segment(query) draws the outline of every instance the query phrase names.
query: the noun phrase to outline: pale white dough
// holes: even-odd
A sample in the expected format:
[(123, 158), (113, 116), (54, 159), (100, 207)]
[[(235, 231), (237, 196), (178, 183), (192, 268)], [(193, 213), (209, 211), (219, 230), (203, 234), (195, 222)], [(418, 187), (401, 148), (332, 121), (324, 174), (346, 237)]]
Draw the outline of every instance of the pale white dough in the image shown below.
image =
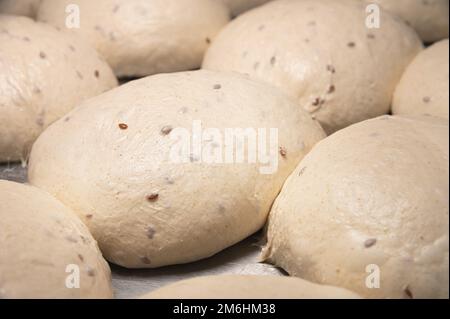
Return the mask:
[(108, 265), (102, 256), (96, 242), (86, 227), (73, 212), (51, 196), (43, 191), (31, 186), (0, 180), (0, 298), (16, 299), (27, 298), (39, 299), (96, 298), (111, 298), (113, 294), (111, 285), (110, 270)]
[(328, 133), (334, 132), (351, 124), (387, 113), (390, 108), (393, 92), (404, 70), (409, 63), (422, 48), (422, 44), (415, 31), (399, 19), (384, 13), (380, 29), (367, 29), (365, 22), (367, 16), (363, 2), (348, 0), (277, 0), (250, 11), (236, 18), (222, 30), (206, 53), (202, 68), (214, 70), (229, 70), (244, 73), (278, 87), (298, 101), (300, 107), (304, 108), (314, 116)]
[[(31, 183), (48, 191), (77, 212), (88, 225), (107, 259), (122, 266), (133, 268), (150, 268), (173, 264), (192, 262), (212, 255), (252, 234), (263, 226), (272, 203), (286, 178), (302, 158), (325, 135), (320, 125), (281, 92), (263, 83), (256, 82), (238, 74), (195, 71), (152, 76), (132, 82), (88, 101), (46, 130), (33, 147), (29, 168), (29, 179)], [(186, 163), (178, 163), (171, 155), (179, 153), (180, 130), (184, 128), (191, 138), (197, 122), (204, 129), (215, 129), (220, 138), (203, 137), (203, 154), (224, 152), (226, 129), (249, 129), (253, 132), (262, 131), (258, 136), (267, 143), (271, 135), (277, 143), (271, 143), (274, 168), (269, 174), (263, 174), (262, 168), (267, 167), (259, 156), (256, 162), (228, 163), (222, 155), (219, 162), (208, 163), (207, 159), (191, 147), (186, 153)], [(278, 135), (270, 133), (270, 129), (276, 129)]]
[(291, 274), (318, 283), (338, 286), (352, 290), (364, 297), (381, 298), (449, 298), (449, 185), (448, 120), (429, 117), (410, 118), (384, 116), (356, 124), (338, 132), (317, 144), (298, 166), (286, 182), (270, 213), (268, 228), (268, 243), (263, 252), (263, 258), (283, 268)]
[[(104, 56), (119, 77), (137, 77), (155, 74), (196, 69), (200, 67), (205, 51), (217, 33), (229, 20), (229, 10), (221, 2), (209, 0), (57, 0), (43, 0), (38, 13), (38, 19), (62, 28), (66, 28), (66, 20), (72, 21), (66, 12), (66, 7), (74, 16), (79, 11), (81, 24), (79, 28), (69, 29), (87, 40)], [(75, 4), (77, 9), (73, 10)]]
[(94, 48), (82, 41), (51, 26), (35, 22), (29, 18), (16, 16), (0, 15), (0, 162), (26, 160), (32, 144), (42, 131), (48, 126), (74, 108), (77, 104), (86, 99), (104, 92), (116, 86), (117, 80), (107, 63), (100, 58)]

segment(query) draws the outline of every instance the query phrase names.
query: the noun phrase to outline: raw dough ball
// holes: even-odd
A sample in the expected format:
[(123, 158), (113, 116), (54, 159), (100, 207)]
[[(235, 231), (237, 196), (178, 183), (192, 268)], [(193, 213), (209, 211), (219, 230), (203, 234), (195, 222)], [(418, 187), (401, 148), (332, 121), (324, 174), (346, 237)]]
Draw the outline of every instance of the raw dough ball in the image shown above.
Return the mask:
[(195, 69), (200, 67), (205, 50), (216, 34), (229, 20), (229, 11), (223, 4), (209, 0), (58, 0), (43, 0), (38, 13), (38, 19), (63, 28), (66, 24), (67, 14), (65, 10), (68, 5), (78, 5), (81, 19), (80, 28), (70, 29), (91, 42), (106, 59), (119, 77), (143, 76), (154, 74)]
[(298, 278), (291, 277), (269, 276), (221, 275), (219, 276), (211, 276), (199, 277), (181, 281), (164, 287), (143, 296), (142, 299), (360, 299), (358, 295), (347, 290), (335, 287), (314, 284)]
[(422, 48), (422, 44), (414, 31), (402, 22), (385, 14), (380, 29), (367, 29), (364, 22), (366, 18), (365, 6), (361, 2), (346, 0), (339, 1), (331, 0), (282, 0), (272, 2), (250, 11), (234, 20), (221, 32), (207, 52), (203, 68), (215, 70), (232, 70), (247, 74), (275, 85), (297, 99), (299, 104), (319, 120), (326, 131), (330, 133), (354, 123), (389, 112), (393, 91), (407, 65)]
[[(196, 71), (152, 76), (132, 82), (87, 102), (48, 129), (34, 145), (30, 161), (29, 176), (31, 183), (48, 191), (72, 208), (85, 220), (108, 260), (123, 266), (133, 268), (150, 268), (194, 261), (210, 256), (252, 234), (263, 226), (272, 203), (286, 178), (301, 159), (324, 134), (319, 124), (282, 93), (266, 84), (252, 81), (241, 75), (206, 71)], [(226, 158), (223, 154), (235, 153), (236, 147), (226, 147), (230, 130), (240, 129), (250, 128), (249, 137), (261, 130), (258, 136), (263, 142), (259, 149), (263, 154), (270, 144), (271, 164), (260, 162), (266, 160), (258, 155), (256, 163), (248, 163), (246, 155), (241, 163)], [(244, 147), (244, 154), (253, 153), (238, 138), (236, 143)], [(270, 128), (278, 129), (278, 144), (276, 134)], [(175, 158), (184, 151), (185, 157)], [(200, 153), (198, 145), (203, 145)]]
[(433, 45), (422, 52), (417, 56), (406, 70), (395, 91), (393, 102), (393, 114), (408, 114), (412, 115), (427, 114), (449, 119), (449, 40), (447, 39)]
[(38, 23), (26, 17), (0, 15), (0, 120), (2, 124), (0, 128), (0, 162), (25, 159), (33, 142), (46, 127), (69, 111), (83, 100), (101, 93), (117, 85), (117, 81), (108, 65), (98, 57), (97, 53), (93, 48), (73, 37), (44, 24)]
[[(92, 237), (87, 228), (76, 216), (73, 212), (45, 192), (34, 187), (0, 180), (0, 298), (63, 298), (111, 298), (113, 294), (111, 285), (110, 272), (109, 266), (102, 257), (96, 242)], [(76, 283), (77, 271), (79, 271), (79, 288), (67, 288)]]
[[(268, 242), (262, 257), (287, 270), (290, 274), (315, 282), (347, 288), (365, 297), (410, 298), (448, 298), (449, 280), (449, 232), (448, 121), (437, 118), (408, 118), (385, 116), (354, 125), (331, 136), (321, 142), (308, 154), (289, 178), (274, 205), (269, 217)], [(379, 289), (367, 288), (377, 284), (377, 275), (381, 280)]]
[(7, 14), (20, 15), (27, 16), (33, 18), (35, 17), (41, 0), (0, 0), (0, 14)]
[(449, 0), (363, 0), (370, 3), (378, 3), (381, 7), (387, 11), (397, 15), (404, 20), (416, 30), (424, 42), (431, 43), (449, 37)]
[(218, 0), (220, 1), (226, 5), (230, 9), (233, 16), (236, 16), (255, 7), (259, 6), (268, 2), (272, 0)]

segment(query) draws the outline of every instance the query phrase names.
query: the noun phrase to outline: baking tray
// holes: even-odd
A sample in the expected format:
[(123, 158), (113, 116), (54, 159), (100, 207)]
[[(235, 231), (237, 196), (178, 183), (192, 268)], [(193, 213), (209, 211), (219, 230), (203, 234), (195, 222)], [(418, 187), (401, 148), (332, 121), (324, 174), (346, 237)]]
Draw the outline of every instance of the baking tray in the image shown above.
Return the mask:
[[(121, 299), (134, 298), (168, 284), (181, 280), (194, 277), (211, 275), (226, 274), (276, 275), (282, 276), (286, 274), (281, 270), (271, 265), (260, 263), (258, 261), (260, 251), (261, 233), (252, 236), (212, 257), (196, 262), (188, 264), (163, 267), (156, 269), (127, 269), (111, 264), (112, 278), (112, 282), (115, 293), (115, 297)], [(22, 183), (26, 183), (27, 169), (20, 164), (0, 164), (0, 179), (4, 179)]]

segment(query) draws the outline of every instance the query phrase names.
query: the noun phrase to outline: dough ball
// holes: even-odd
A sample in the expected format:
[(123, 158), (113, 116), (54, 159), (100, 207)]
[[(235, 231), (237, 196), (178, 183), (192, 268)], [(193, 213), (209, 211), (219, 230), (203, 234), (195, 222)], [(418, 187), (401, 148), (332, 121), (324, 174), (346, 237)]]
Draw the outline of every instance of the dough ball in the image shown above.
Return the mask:
[(365, 25), (366, 16), (365, 7), (361, 2), (348, 0), (337, 1), (333, 0), (281, 0), (272, 2), (250, 11), (234, 20), (221, 32), (207, 52), (203, 65), (204, 69), (221, 70), (232, 70), (247, 74), (277, 86), (296, 99), (300, 105), (318, 119), (326, 131), (330, 133), (354, 123), (389, 112), (393, 92), (405, 68), (423, 46), (414, 31), (402, 22), (385, 14), (380, 29), (368, 29)]
[(39, 5), (41, 0), (0, 0), (0, 14), (4, 14), (21, 15), (30, 17), (35, 18)]
[(181, 281), (166, 286), (143, 296), (142, 299), (359, 299), (360, 297), (356, 294), (347, 290), (335, 287), (318, 285), (301, 279), (292, 277), (270, 276), (234, 275), (221, 275), (219, 276), (211, 276), (199, 277)]
[(427, 114), (448, 119), (449, 117), (449, 40), (447, 39), (436, 43), (419, 54), (413, 61), (406, 70), (396, 89), (393, 101), (392, 109), (394, 114), (419, 115)]
[[(32, 186), (0, 180), (0, 298), (35, 298), (39, 299), (94, 298), (111, 298), (113, 294), (111, 285), (110, 270), (108, 265), (102, 256), (96, 242), (86, 227), (76, 216), (73, 212), (47, 193)], [(78, 281), (79, 288), (75, 286)]]
[(449, 0), (363, 0), (367, 2), (379, 4), (383, 9), (400, 17), (416, 30), (424, 42), (431, 43), (449, 37)]
[(118, 82), (108, 64), (100, 59), (96, 51), (88, 45), (71, 36), (50, 26), (35, 22), (27, 17), (0, 15), (0, 120), (2, 124), (0, 128), (0, 162), (25, 159), (33, 142), (46, 127), (69, 111), (83, 100), (99, 94), (116, 86)]
[[(260, 229), (264, 224), (271, 205), (285, 180), (300, 160), (325, 135), (319, 124), (282, 93), (268, 85), (250, 80), (238, 74), (216, 73), (208, 70), (158, 75), (131, 82), (117, 89), (90, 100), (50, 127), (34, 145), (30, 159), (29, 176), (31, 183), (48, 191), (77, 212), (88, 225), (107, 259), (119, 265), (131, 268), (149, 268), (195, 261), (212, 255), (240, 241)], [(240, 139), (243, 135), (235, 130), (243, 130), (249, 139)], [(251, 145), (259, 145), (257, 154)]]
[[(223, 4), (209, 0), (59, 0), (43, 0), (38, 15), (39, 20), (64, 28), (68, 16), (70, 23), (71, 17), (75, 17), (78, 11), (81, 18), (80, 28), (70, 29), (89, 41), (106, 59), (119, 77), (135, 77), (163, 73), (196, 69), (200, 67), (205, 50), (216, 34), (229, 20), (229, 11)], [(66, 7), (73, 13), (66, 14)], [(79, 9), (73, 10), (73, 5), (77, 5)]]
[(305, 157), (285, 184), (270, 213), (268, 229), (268, 243), (263, 252), (263, 258), (276, 264), (293, 275), (318, 283), (343, 287), (356, 292), (365, 297), (386, 298), (449, 298), (449, 221), (448, 120), (428, 117), (420, 118), (408, 118), (384, 116), (357, 124), (334, 134), (321, 142)]
[(272, 0), (218, 0), (225, 4), (228, 8), (230, 8), (232, 15), (235, 16), (239, 15), (244, 12), (261, 5), (270, 1)]

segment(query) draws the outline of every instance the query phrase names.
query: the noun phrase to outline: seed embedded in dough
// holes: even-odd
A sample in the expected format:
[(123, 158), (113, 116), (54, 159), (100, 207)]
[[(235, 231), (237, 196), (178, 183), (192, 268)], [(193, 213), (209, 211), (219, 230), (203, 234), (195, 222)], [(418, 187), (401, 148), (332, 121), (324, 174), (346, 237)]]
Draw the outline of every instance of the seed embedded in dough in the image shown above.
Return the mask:
[(327, 71), (328, 71), (333, 74), (337, 71), (335, 69), (334, 66), (331, 65), (327, 65)]
[(120, 122), (119, 127), (121, 130), (125, 130), (128, 129), (128, 125), (123, 123), (121, 123)]
[(87, 269), (87, 273), (89, 277), (94, 277), (95, 275), (95, 269), (91, 268), (93, 267), (88, 267)]
[(276, 57), (274, 56), (273, 56), (270, 61), (270, 63), (272, 66), (275, 65), (276, 61)]
[(156, 234), (156, 232), (153, 227), (149, 226), (147, 229), (146, 233), (148, 238), (151, 239), (153, 239), (155, 234)]
[(321, 99), (319, 98), (315, 98), (313, 102), (312, 103), (313, 106), (319, 106), (317, 105), (321, 104)]
[(414, 297), (413, 294), (410, 289), (409, 285), (408, 285), (404, 288), (404, 292), (407, 297), (411, 299), (415, 298)]
[(377, 239), (375, 238), (369, 238), (371, 239), (367, 239), (364, 244), (365, 247), (368, 248), (369, 248), (375, 245), (377, 241)]
[(149, 195), (148, 194), (147, 199), (149, 201), (155, 201), (159, 198), (159, 194), (157, 193), (153, 193)]
[(66, 236), (66, 237), (65, 239), (70, 242), (73, 243), (77, 243), (78, 241), (77, 239), (71, 236)]
[(303, 167), (299, 172), (298, 176), (302, 176), (306, 170), (307, 167)]
[(164, 126), (161, 130), (161, 134), (163, 135), (167, 135), (171, 133), (173, 129), (173, 127), (168, 125), (166, 126)]

